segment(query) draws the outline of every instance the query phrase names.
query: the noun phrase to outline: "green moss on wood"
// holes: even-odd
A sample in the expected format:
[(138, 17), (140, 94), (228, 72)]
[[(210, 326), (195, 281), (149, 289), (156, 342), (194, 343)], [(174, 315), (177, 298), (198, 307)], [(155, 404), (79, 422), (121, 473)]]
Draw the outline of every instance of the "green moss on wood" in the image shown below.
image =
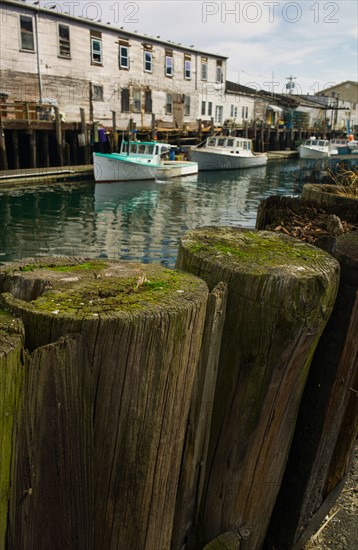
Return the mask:
[(233, 269), (238, 268), (243, 271), (258, 274), (278, 268), (289, 269), (291, 273), (295, 271), (296, 275), (306, 275), (311, 266), (323, 260), (327, 261), (327, 254), (320, 249), (288, 236), (267, 231), (252, 231), (241, 229), (214, 227), (209, 227), (188, 232), (181, 240), (181, 248), (199, 261), (220, 264), (223, 268)]
[[(45, 262), (41, 264), (27, 264), (25, 272), (20, 270), (24, 277), (29, 279), (46, 281), (41, 294), (31, 301), (21, 301), (21, 307), (29, 311), (59, 316), (82, 317), (95, 317), (103, 313), (114, 315), (118, 312), (141, 311), (149, 311), (161, 306), (170, 307), (175, 307), (187, 299), (193, 298), (197, 290), (201, 287), (206, 292), (207, 288), (204, 282), (186, 273), (182, 273), (153, 264), (145, 265), (126, 262), (117, 263), (108, 261), (92, 261), (70, 265), (66, 262), (49, 266)], [(11, 292), (2, 295), (7, 304), (19, 302), (16, 298), (12, 297)], [(14, 266), (9, 277), (16, 275), (16, 266)]]

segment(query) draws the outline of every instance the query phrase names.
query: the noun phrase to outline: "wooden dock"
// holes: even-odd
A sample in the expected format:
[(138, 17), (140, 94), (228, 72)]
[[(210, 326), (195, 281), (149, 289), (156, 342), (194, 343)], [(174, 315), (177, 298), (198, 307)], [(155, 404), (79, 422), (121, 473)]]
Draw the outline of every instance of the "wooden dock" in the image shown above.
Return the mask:
[(4, 170), (0, 171), (0, 189), (10, 186), (26, 184), (46, 185), (59, 182), (72, 182), (93, 179), (93, 165), (80, 165), (78, 166), (69, 166), (41, 168), (32, 168), (16, 170)]

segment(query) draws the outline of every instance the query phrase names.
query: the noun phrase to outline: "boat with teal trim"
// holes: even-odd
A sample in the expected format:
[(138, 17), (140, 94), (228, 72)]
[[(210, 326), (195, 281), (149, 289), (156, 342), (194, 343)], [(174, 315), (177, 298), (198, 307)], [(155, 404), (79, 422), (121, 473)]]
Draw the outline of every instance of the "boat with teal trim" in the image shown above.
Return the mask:
[(119, 153), (93, 153), (94, 175), (96, 182), (110, 182), (144, 180), (164, 180), (198, 173), (198, 164), (195, 162), (181, 161), (173, 159), (175, 146), (170, 144), (153, 141), (127, 141), (123, 140), (121, 144), (121, 148)]

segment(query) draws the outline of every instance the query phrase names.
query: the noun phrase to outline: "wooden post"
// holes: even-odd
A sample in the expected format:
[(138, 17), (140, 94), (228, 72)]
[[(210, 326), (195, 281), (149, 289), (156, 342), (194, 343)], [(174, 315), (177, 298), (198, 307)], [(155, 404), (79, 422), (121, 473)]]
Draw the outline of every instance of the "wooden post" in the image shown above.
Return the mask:
[(82, 108), (80, 108), (81, 125), (80, 144), (82, 148), (83, 152), (83, 163), (85, 164), (89, 164), (89, 144), (85, 114), (85, 110)]
[(29, 148), (30, 158), (30, 167), (32, 168), (36, 168), (37, 166), (37, 156), (36, 135), (36, 131), (34, 130), (28, 130), (30, 146)]
[(72, 164), (75, 166), (79, 164), (78, 147), (79, 147), (78, 140), (78, 135), (76, 131), (72, 131), (74, 132), (71, 132), (71, 136), (72, 154)]
[(313, 351), (330, 314), (335, 300), (339, 277), (339, 263), (321, 250), (281, 234), (220, 227), (192, 230), (181, 239), (176, 268), (200, 275), (212, 289), (220, 280), (228, 284), (227, 305), (213, 409), (204, 487), (200, 508), (198, 528), (199, 538), (198, 547), (202, 547), (217, 536), (233, 529), (250, 526), (251, 532), (244, 544), (250, 550), (261, 548), (284, 472), (300, 402)]
[(116, 152), (118, 151), (118, 138), (116, 120), (116, 112), (114, 111), (112, 111), (112, 122), (113, 140), (113, 151)]
[(20, 167), (19, 148), (18, 135), (19, 135), (17, 130), (13, 130), (12, 135), (13, 152), (14, 164), (14, 169), (19, 169)]
[(0, 266), (0, 294), (11, 314), (23, 320), (30, 364), (24, 373), (23, 406), (19, 408), (18, 431), (14, 445), (16, 456), (13, 462), (7, 532), (13, 548), (72, 548), (73, 544), (80, 550), (96, 550), (102, 548), (134, 548), (138, 550), (170, 549), (176, 496), (194, 376), (198, 364), (208, 295), (207, 285), (198, 278), (153, 264), (41, 258), (41, 261)]
[(181, 550), (187, 543), (188, 549), (195, 541), (195, 530), (198, 518), (198, 509), (204, 484), (206, 465), (206, 459), (209, 442), (211, 420), (222, 334), (225, 318), (227, 294), (227, 286), (221, 283), (213, 289), (209, 296), (201, 354), (199, 364), (194, 381), (182, 464), (176, 502), (176, 508), (171, 546), (172, 550)]
[(315, 351), (301, 404), (288, 464), (272, 518), (268, 537), (269, 543), (276, 547), (289, 550), (298, 544), (301, 549), (311, 534), (309, 528), (313, 519), (319, 524), (327, 513), (327, 500), (332, 508), (339, 493), (333, 493), (347, 472), (352, 450), (357, 435), (358, 419), (358, 408), (356, 395), (354, 406), (350, 389), (354, 389), (357, 378), (358, 352), (357, 328), (358, 254), (358, 233), (353, 231), (338, 238), (335, 255), (340, 264), (341, 274), (338, 294), (331, 316)]
[(151, 140), (153, 140), (156, 136), (156, 122), (155, 115), (156, 114), (152, 113), (151, 126)]
[(59, 166), (63, 166), (64, 162), (63, 155), (63, 139), (61, 125), (61, 119), (59, 109), (57, 106), (54, 107), (55, 111), (55, 127), (56, 135), (57, 157), (59, 165)]
[(9, 169), (8, 168), (8, 164), (6, 150), (6, 146), (5, 135), (3, 127), (0, 127), (0, 169), (5, 170)]
[(260, 130), (261, 130), (260, 132), (261, 148), (261, 152), (264, 152), (265, 148), (264, 144), (264, 140), (265, 126), (264, 122), (262, 122)]
[(99, 137), (98, 128), (99, 124), (98, 122), (94, 122), (93, 125), (93, 139), (94, 143), (98, 143), (99, 141)]
[(302, 193), (301, 195), (303, 199), (314, 200), (325, 208), (329, 207), (331, 213), (333, 212), (342, 219), (354, 223), (358, 223), (358, 198), (347, 194), (340, 194), (339, 186), (328, 184), (305, 184), (302, 189)]
[(14, 459), (14, 442), (19, 404), (22, 388), (24, 370), (23, 361), (24, 332), (22, 322), (13, 318), (0, 309), (0, 392), (1, 396), (0, 403), (0, 424), (1, 428), (0, 447), (0, 548), (4, 549), (6, 545), (6, 540), (8, 513), (8, 504), (12, 488), (11, 479), (11, 465)]
[(43, 160), (43, 164), (46, 168), (50, 166), (49, 145), (49, 137), (48, 132), (45, 130), (40, 133), (41, 141), (41, 151)]

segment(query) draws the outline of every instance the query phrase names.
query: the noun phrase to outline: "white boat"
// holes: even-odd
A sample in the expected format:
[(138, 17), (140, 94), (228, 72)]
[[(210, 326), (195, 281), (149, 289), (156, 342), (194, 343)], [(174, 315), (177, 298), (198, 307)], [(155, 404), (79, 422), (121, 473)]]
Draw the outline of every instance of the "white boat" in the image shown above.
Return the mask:
[(349, 136), (348, 138), (339, 138), (331, 139), (329, 147), (330, 155), (343, 154), (350, 154), (358, 152), (358, 141), (353, 139), (353, 136)]
[(329, 146), (330, 144), (329, 140), (319, 139), (313, 136), (312, 136), (297, 148), (299, 153), (300, 158), (324, 158), (330, 156), (330, 150)]
[(132, 181), (137, 180), (166, 180), (176, 177), (190, 175), (198, 173), (198, 165), (196, 162), (169, 160), (163, 157), (168, 155), (174, 147), (169, 144), (152, 141), (145, 142), (139, 141), (126, 141), (122, 140), (120, 153), (112, 153), (108, 154), (95, 152), (93, 153), (94, 177), (96, 182)]
[(190, 148), (188, 152), (190, 159), (197, 162), (199, 167), (199, 171), (204, 170), (223, 170), (249, 168), (267, 165), (267, 153), (253, 153), (252, 140), (240, 137), (224, 136), (213, 136), (206, 139), (203, 145), (199, 145), (195, 147)]

